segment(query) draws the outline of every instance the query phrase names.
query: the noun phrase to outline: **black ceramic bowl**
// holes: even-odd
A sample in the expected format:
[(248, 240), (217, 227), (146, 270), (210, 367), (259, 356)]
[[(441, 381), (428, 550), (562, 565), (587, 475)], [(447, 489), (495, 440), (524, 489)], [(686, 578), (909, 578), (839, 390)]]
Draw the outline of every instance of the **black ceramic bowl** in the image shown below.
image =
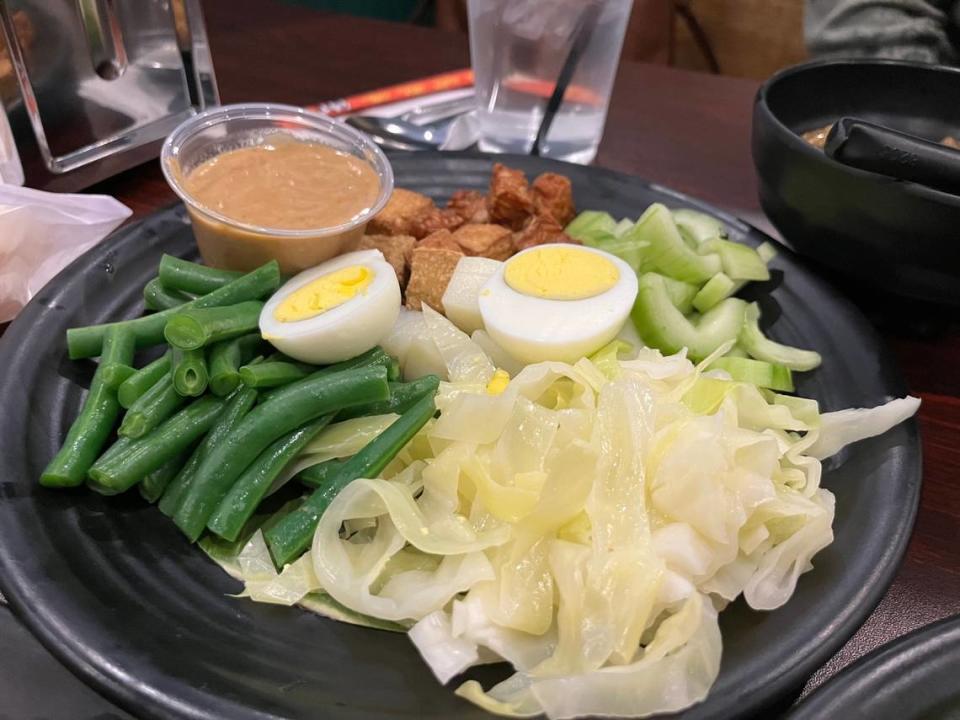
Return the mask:
[(844, 166), (802, 140), (801, 133), (829, 124), (844, 116), (853, 116), (937, 141), (948, 135), (960, 138), (960, 70), (898, 61), (839, 60), (814, 62), (789, 68), (773, 76), (759, 90), (754, 107), (752, 149), (759, 180), (761, 206), (785, 239), (803, 254), (828, 267), (893, 293), (943, 304), (960, 305), (960, 196)]

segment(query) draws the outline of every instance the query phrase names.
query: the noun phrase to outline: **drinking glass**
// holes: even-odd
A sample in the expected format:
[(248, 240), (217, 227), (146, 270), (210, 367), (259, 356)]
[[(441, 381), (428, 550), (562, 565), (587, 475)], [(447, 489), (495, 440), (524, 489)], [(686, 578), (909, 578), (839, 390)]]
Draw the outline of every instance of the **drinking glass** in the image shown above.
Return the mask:
[(594, 158), (602, 135), (614, 77), (633, 0), (468, 0), (471, 59), (475, 78), (480, 150), (492, 152), (530, 153), (548, 102), (578, 36), (585, 41), (563, 100), (539, 149), (540, 155), (585, 164)]

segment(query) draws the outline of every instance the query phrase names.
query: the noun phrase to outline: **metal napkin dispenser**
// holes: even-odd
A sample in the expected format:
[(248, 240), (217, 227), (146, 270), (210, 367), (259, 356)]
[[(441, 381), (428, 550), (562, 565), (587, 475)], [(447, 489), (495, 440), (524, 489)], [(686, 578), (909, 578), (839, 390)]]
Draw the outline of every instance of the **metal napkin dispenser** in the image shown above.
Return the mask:
[(0, 0), (0, 93), (6, 118), (0, 116), (0, 172), (3, 182), (59, 191), (76, 190), (157, 156), (162, 139), (185, 118), (219, 101), (199, 0)]

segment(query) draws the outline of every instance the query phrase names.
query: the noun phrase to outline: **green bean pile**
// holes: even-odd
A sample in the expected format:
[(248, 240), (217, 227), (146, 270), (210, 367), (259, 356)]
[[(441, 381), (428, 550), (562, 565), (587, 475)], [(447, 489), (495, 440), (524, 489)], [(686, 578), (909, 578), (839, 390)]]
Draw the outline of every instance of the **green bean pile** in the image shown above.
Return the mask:
[[(228, 540), (236, 540), (285, 467), (333, 420), (397, 412), (401, 417), (353, 457), (328, 462), (303, 471), (297, 478), (307, 492), (295, 510), (271, 524), (264, 536), (278, 570), (299, 557), (310, 545), (318, 520), (335, 496), (355, 478), (376, 477), (436, 412), (434, 399), (440, 380), (431, 375), (407, 383), (397, 382), (401, 370), (396, 360), (378, 347), (352, 359), (325, 367), (301, 363), (270, 350), (257, 331), (263, 301), (279, 288), (281, 277), (275, 261), (246, 274), (213, 269), (164, 254), (155, 277), (144, 286), (144, 306), (153, 313), (135, 319), (67, 330), (67, 345), (70, 358), (101, 358), (80, 412), (63, 445), (39, 478), (42, 485), (56, 489), (84, 485), (107, 496), (138, 487), (141, 495), (170, 517), (192, 543), (206, 531)], [(134, 367), (135, 350), (165, 344), (170, 347), (158, 358), (138, 369)]]

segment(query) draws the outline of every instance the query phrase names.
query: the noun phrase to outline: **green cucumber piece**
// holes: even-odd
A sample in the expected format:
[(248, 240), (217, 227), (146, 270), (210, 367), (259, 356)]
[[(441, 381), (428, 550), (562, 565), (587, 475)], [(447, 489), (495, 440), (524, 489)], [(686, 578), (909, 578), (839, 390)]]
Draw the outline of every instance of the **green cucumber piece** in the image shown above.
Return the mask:
[(720, 369), (725, 371), (736, 381), (746, 383), (760, 387), (782, 392), (794, 392), (794, 387), (791, 370), (785, 366), (763, 361), (747, 358), (725, 356), (711, 362), (710, 369)]
[(598, 240), (592, 247), (612, 254), (623, 260), (636, 272), (642, 272), (649, 244), (624, 237), (618, 238), (611, 237)]
[(713, 254), (701, 254), (694, 250), (684, 241), (670, 212), (663, 204), (655, 203), (649, 207), (637, 222), (633, 229), (622, 238), (648, 243), (644, 268), (655, 270), (674, 279), (694, 283), (703, 283), (722, 269), (720, 256)]
[(672, 303), (682, 314), (687, 315), (693, 310), (693, 303), (694, 299), (698, 293), (698, 289), (697, 285), (673, 279), (662, 275), (663, 280), (667, 293)]
[(691, 358), (696, 361), (707, 357), (722, 344), (736, 339), (741, 331), (746, 303), (734, 297), (726, 299), (701, 316), (688, 318), (676, 307), (671, 299), (664, 276), (654, 273), (645, 273), (639, 279), (638, 296), (631, 313), (631, 317), (640, 335), (646, 344), (668, 354), (673, 354), (686, 347)]
[(713, 238), (727, 238), (727, 230), (722, 222), (707, 214), (687, 208), (681, 208), (672, 210), (673, 219), (682, 235), (690, 240), (697, 246)]
[(635, 223), (631, 220), (627, 218), (622, 218), (611, 231), (614, 236), (619, 238), (632, 229)]
[(713, 276), (696, 294), (692, 302), (693, 307), (700, 312), (706, 312), (723, 300), (732, 295), (737, 289), (737, 284), (728, 276), (722, 272)]
[(778, 254), (778, 253), (775, 247), (770, 243), (765, 241), (758, 246), (756, 250), (758, 254), (767, 266)]
[(784, 345), (769, 339), (764, 335), (759, 326), (760, 312), (757, 303), (752, 303), (745, 309), (744, 323), (739, 336), (738, 342), (749, 355), (755, 359), (784, 366), (792, 370), (803, 371), (811, 370), (819, 366), (822, 361), (820, 354), (814, 351), (806, 350)]
[(715, 253), (719, 256), (723, 271), (730, 279), (739, 281), (748, 280), (768, 280), (770, 275), (766, 264), (756, 250), (740, 243), (714, 238), (703, 243), (698, 250), (702, 253)]
[(566, 226), (565, 233), (569, 236), (582, 242), (586, 245), (592, 246), (592, 241), (599, 237), (606, 236), (613, 236), (617, 223), (610, 214), (605, 212), (588, 210), (580, 213)]

